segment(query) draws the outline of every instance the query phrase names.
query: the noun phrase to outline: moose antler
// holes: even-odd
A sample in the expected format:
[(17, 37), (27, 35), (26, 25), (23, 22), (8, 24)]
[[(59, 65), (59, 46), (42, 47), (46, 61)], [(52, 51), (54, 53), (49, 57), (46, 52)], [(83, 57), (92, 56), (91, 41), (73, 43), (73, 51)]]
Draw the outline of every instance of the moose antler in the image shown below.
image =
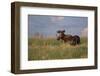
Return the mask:
[(58, 30), (57, 33), (60, 33), (62, 31)]

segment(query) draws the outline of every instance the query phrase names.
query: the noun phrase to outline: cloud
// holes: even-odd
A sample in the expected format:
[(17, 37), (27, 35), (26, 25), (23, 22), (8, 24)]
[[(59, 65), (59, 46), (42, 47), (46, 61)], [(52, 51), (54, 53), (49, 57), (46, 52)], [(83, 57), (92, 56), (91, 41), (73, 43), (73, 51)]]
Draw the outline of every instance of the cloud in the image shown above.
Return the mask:
[(52, 22), (61, 21), (65, 18), (61, 16), (60, 17), (56, 16), (54, 17), (50, 17)]
[(88, 35), (88, 28), (87, 27), (85, 28), (81, 31), (81, 36), (83, 37), (87, 37)]

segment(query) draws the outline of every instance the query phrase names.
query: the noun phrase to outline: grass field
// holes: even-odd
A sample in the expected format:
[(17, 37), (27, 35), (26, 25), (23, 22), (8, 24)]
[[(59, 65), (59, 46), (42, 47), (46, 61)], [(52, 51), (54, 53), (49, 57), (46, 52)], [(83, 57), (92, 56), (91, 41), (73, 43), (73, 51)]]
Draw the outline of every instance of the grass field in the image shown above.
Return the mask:
[(88, 51), (87, 42), (87, 38), (81, 38), (81, 43), (79, 45), (73, 46), (66, 43), (64, 43), (61, 41), (57, 41), (56, 39), (52, 38), (39, 39), (38, 37), (38, 39), (34, 38), (29, 38), (28, 41), (28, 60), (45, 60), (60, 59), (68, 59), (83, 58), (87, 58)]

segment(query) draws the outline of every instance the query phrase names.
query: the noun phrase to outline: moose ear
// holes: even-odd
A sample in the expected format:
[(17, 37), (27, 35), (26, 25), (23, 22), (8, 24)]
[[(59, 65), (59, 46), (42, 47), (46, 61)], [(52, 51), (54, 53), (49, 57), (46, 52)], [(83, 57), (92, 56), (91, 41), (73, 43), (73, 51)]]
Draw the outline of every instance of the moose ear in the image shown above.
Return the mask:
[(61, 31), (64, 32), (65, 32), (65, 30)]
[(58, 30), (57, 33), (60, 33), (62, 31)]

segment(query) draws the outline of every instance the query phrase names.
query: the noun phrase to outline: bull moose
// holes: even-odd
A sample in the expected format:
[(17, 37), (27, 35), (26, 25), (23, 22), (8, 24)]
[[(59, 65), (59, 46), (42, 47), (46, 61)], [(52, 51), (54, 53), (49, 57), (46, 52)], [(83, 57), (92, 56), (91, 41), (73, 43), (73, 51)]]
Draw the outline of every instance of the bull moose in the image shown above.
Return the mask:
[(73, 35), (67, 34), (66, 36), (65, 31), (66, 30), (59, 30), (57, 31), (58, 35), (57, 36), (57, 40), (62, 40), (66, 43), (69, 42), (71, 46), (72, 45), (75, 45), (80, 44), (80, 37), (77, 35), (71, 36)]

